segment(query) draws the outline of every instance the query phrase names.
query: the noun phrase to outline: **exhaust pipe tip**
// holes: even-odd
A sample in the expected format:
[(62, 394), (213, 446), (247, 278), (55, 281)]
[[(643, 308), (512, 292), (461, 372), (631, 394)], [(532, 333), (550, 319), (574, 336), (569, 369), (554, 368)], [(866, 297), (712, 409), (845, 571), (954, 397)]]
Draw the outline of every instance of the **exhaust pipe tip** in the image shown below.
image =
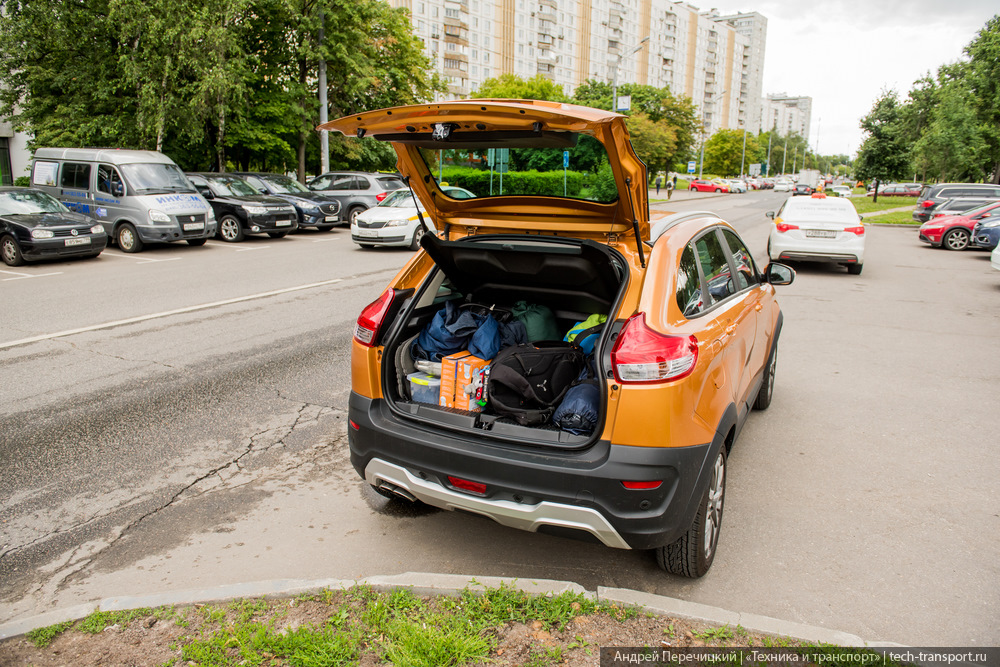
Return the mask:
[(395, 496), (413, 503), (417, 503), (417, 498), (413, 494), (399, 486), (381, 479), (377, 484), (377, 488), (391, 493)]

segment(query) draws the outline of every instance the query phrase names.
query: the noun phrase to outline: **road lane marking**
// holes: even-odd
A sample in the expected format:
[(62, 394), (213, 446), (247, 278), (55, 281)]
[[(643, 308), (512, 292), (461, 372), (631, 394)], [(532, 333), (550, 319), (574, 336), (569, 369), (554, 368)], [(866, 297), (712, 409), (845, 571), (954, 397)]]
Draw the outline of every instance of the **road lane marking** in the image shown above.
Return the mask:
[(251, 251), (261, 249), (266, 249), (271, 247), (264, 245), (266, 246), (246, 247), (234, 249), (237, 251), (235, 252)]
[(64, 272), (55, 272), (39, 274), (28, 274), (4, 270), (0, 270), (0, 273), (5, 273), (17, 276), (13, 278), (4, 278), (3, 281), (9, 281), (48, 276), (60, 275)]
[(143, 257), (135, 256), (130, 254), (126, 254), (114, 252), (109, 252), (106, 250), (100, 254), (101, 256), (114, 257), (135, 260), (137, 264), (153, 263), (169, 261), (175, 261), (181, 259), (180, 257), (161, 258)]
[(340, 278), (307, 284), (240, 297), (161, 312), (93, 325), (89, 326), (0, 343), (0, 349), (4, 349), (31, 343), (130, 324), (138, 323), (150, 320), (238, 303), (339, 283), (345, 279)]

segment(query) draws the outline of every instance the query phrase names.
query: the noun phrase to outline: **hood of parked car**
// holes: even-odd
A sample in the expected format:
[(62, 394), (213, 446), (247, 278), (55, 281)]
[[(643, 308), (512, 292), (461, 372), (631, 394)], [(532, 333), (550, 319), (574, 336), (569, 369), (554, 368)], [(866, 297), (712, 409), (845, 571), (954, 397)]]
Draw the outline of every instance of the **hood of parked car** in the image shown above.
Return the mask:
[(6, 214), (0, 215), (0, 219), (26, 228), (47, 227), (89, 227), (95, 224), (93, 220), (81, 214), (70, 212), (66, 213), (43, 213), (21, 214)]
[[(524, 100), (476, 99), (382, 109), (348, 116), (320, 125), (319, 129), (334, 130), (353, 137), (370, 137), (391, 143), (398, 154), (397, 166), (430, 216), (440, 225), (451, 226), (458, 236), (468, 233), (543, 232), (581, 236), (632, 235), (636, 229), (641, 239), (649, 239), (646, 169), (632, 148), (623, 115), (592, 108), (546, 101)], [(572, 141), (583, 134), (594, 138), (603, 146), (618, 195), (601, 201), (544, 194), (495, 194), (507, 167), (493, 168), (493, 153), (487, 158), (488, 147), (546, 148), (559, 158), (560, 175)], [(438, 174), (421, 155), (420, 150), (443, 156), (453, 149), (478, 152), (467, 169), (483, 171), (488, 159), (496, 177), (478, 191), (460, 178), (446, 179), (449, 184), (472, 189), (478, 196), (471, 199), (455, 199), (445, 196), (438, 185)], [(597, 176), (585, 175), (591, 184)]]

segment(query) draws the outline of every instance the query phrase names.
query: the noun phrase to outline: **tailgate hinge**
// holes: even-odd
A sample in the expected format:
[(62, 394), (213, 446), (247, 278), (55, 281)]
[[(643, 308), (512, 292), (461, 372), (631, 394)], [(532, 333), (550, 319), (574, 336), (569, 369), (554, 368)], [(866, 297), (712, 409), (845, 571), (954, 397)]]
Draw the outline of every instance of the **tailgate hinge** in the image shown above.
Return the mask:
[(607, 244), (612, 246), (618, 244), (618, 234), (614, 233), (607, 233)]
[(476, 235), (477, 231), (478, 231), (478, 227), (474, 226), (468, 226), (464, 229), (466, 229), (466, 234), (467, 236), (471, 236)]

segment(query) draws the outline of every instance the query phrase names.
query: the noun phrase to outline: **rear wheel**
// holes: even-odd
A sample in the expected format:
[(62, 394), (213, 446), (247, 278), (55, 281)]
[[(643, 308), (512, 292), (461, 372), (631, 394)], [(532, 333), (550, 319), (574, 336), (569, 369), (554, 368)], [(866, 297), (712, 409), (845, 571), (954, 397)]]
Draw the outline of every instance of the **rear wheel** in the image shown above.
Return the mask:
[(777, 345), (776, 339), (764, 371), (764, 377), (753, 406), (757, 410), (763, 410), (767, 409), (772, 399), (776, 369)]
[(952, 250), (964, 250), (969, 246), (970, 240), (970, 235), (968, 231), (963, 229), (952, 229), (942, 238), (942, 247)]
[(353, 226), (356, 222), (359, 215), (366, 210), (364, 207), (359, 206), (355, 206), (350, 209), (348, 215), (348, 223)]
[(0, 253), (5, 264), (9, 266), (22, 266), (25, 262), (23, 256), (15, 238), (11, 234), (6, 234), (0, 240)]
[(128, 223), (124, 223), (118, 229), (116, 235), (116, 242), (118, 246), (123, 252), (130, 253), (136, 253), (141, 251), (143, 247), (143, 243), (139, 237), (134, 227)]
[(715, 191), (717, 193), (721, 193), (721, 189), (720, 188), (716, 188)]
[(658, 564), (667, 572), (697, 579), (707, 573), (713, 563), (721, 527), (725, 493), (726, 451), (723, 445), (714, 464), (710, 482), (706, 490), (692, 525), (676, 542), (656, 550)]

